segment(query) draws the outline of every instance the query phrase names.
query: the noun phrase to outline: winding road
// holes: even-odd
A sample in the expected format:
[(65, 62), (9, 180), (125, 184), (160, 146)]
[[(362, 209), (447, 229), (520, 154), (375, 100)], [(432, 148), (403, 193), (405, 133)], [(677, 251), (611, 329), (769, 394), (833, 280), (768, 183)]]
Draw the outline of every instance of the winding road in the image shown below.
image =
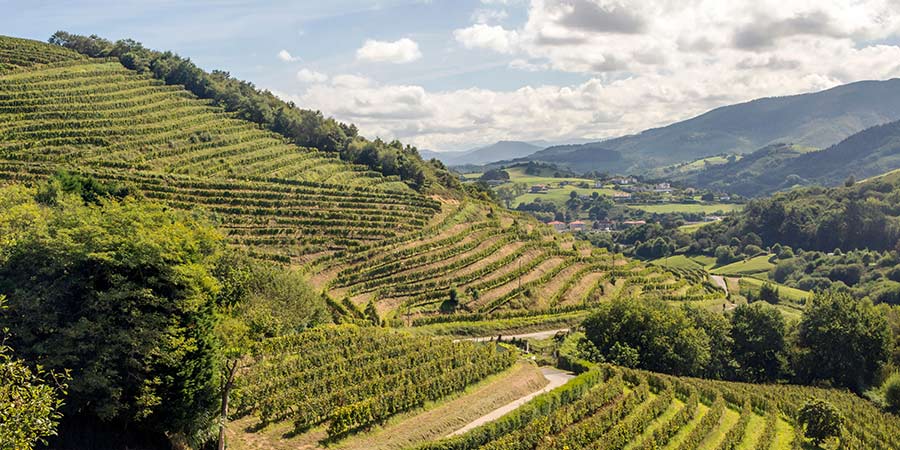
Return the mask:
[(464, 433), (483, 424), (493, 421), (516, 409), (538, 395), (542, 394), (565, 384), (576, 375), (552, 367), (544, 367), (540, 369), (544, 376), (549, 382), (545, 387), (540, 390), (513, 401), (471, 422), (465, 426), (447, 435), (452, 436)]
[(456, 339), (455, 341), (463, 341), (486, 342), (495, 339), (498, 335), (502, 337), (503, 340), (516, 339), (548, 339), (560, 332), (567, 332), (571, 330), (568, 328), (557, 329), (521, 334), (502, 334), (502, 333), (489, 336)]

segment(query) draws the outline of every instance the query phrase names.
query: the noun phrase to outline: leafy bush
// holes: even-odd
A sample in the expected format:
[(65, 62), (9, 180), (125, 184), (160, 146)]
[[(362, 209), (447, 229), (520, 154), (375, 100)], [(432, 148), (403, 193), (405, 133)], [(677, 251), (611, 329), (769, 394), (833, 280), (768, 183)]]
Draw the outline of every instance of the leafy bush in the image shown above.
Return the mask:
[(882, 386), (883, 394), (886, 406), (890, 409), (896, 412), (900, 411), (900, 373), (894, 373), (886, 380)]
[(831, 437), (836, 437), (840, 435), (843, 418), (839, 412), (834, 406), (827, 402), (822, 400), (813, 400), (805, 404), (800, 408), (798, 416), (798, 421), (804, 428), (805, 436), (813, 440), (814, 444), (818, 446), (827, 439)]

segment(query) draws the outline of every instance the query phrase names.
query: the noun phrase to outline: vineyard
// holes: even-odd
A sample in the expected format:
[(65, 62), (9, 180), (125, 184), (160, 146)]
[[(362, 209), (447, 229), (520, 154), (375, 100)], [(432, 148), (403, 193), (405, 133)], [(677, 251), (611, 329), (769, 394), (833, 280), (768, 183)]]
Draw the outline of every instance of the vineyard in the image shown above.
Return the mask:
[[(358, 305), (373, 300), (384, 310), (393, 310), (399, 317), (404, 315), (419, 316), (437, 311), (476, 314), (489, 314), (512, 310), (545, 310), (580, 307), (584, 308), (610, 297), (620, 295), (651, 296), (667, 300), (706, 300), (721, 296), (716, 290), (702, 283), (705, 277), (702, 273), (666, 270), (644, 264), (579, 243), (525, 218), (472, 200), (447, 205), (431, 225), (421, 231), (320, 259), (313, 264), (334, 296), (349, 298)], [(455, 292), (456, 304), (450, 303), (451, 291)]]
[(241, 375), (237, 403), (242, 414), (253, 414), (259, 418), (261, 425), (290, 421), (296, 431), (303, 431), (326, 423), (329, 437), (335, 437), (385, 420), (391, 416), (459, 391), (487, 376), (509, 368), (516, 359), (515, 352), (496, 348), (495, 344), (455, 343), (448, 339), (423, 338), (379, 328), (361, 328), (349, 325), (318, 328), (299, 334), (264, 341), (257, 347), (253, 364)]
[[(239, 118), (181, 88), (129, 70), (115, 60), (85, 58), (53, 45), (0, 37), (3, 70), (0, 74), (0, 181), (32, 183), (69, 169), (103, 181), (133, 187), (146, 197), (183, 209), (200, 209), (212, 215), (234, 244), (261, 258), (306, 265), (315, 280), (335, 298), (348, 298), (358, 306), (374, 300), (380, 312), (402, 318), (445, 312), (490, 314), (506, 311), (585, 307), (614, 295), (650, 295), (669, 300), (707, 300), (719, 294), (694, 273), (679, 274), (581, 246), (528, 219), (475, 200), (432, 199), (411, 190), (399, 180), (344, 162), (332, 154), (295, 146), (282, 137)], [(456, 302), (445, 303), (455, 291)]]
[(661, 449), (682, 450), (705, 449), (799, 449), (804, 441), (796, 424), (797, 409), (810, 399), (825, 398), (843, 412), (847, 419), (840, 438), (842, 449), (885, 449), (900, 448), (900, 425), (868, 402), (847, 392), (797, 386), (759, 385), (675, 377), (621, 368), (603, 366), (590, 369), (560, 388), (536, 398), (514, 412), (462, 435), (421, 445), (418, 450), (504, 449)]
[(391, 237), (422, 228), (439, 208), (439, 204), (412, 191), (403, 183), (339, 160), (333, 155), (288, 144), (284, 138), (231, 115), (179, 88), (130, 71), (115, 61), (88, 59), (59, 47), (26, 40), (0, 37), (0, 180), (29, 183), (52, 176), (62, 170), (73, 170), (106, 182), (114, 182), (137, 188), (144, 196), (184, 209), (200, 208), (214, 215), (234, 243), (245, 247), (257, 256), (286, 262), (309, 253), (346, 248)]

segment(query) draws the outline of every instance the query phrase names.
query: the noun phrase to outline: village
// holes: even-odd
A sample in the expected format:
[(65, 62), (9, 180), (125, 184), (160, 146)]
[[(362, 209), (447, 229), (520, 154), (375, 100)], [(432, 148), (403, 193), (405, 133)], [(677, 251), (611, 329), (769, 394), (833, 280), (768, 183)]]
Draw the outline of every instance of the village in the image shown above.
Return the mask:
[(553, 167), (512, 166), (507, 168), (490, 170), (482, 174), (466, 174), (463, 179), (467, 182), (482, 182), (512, 209), (530, 213), (560, 233), (590, 232), (607, 233), (623, 231), (635, 227), (664, 220), (681, 220), (683, 227), (694, 228), (720, 220), (726, 215), (743, 207), (744, 199), (723, 193), (702, 190), (658, 180), (644, 180), (639, 177), (597, 174), (578, 176), (565, 173)]

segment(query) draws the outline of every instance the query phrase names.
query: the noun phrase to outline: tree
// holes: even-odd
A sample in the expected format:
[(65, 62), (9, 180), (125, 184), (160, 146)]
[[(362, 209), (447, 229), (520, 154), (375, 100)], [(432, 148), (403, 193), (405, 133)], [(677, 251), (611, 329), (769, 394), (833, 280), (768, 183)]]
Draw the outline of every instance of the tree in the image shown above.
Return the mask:
[[(40, 368), (34, 369), (14, 357), (11, 349), (4, 344), (5, 336), (0, 336), (0, 450), (30, 450), (41, 444), (46, 444), (45, 438), (56, 435), (56, 428), (61, 417), (59, 410), (62, 404), (62, 397), (65, 393), (66, 374), (49, 373)], [(5, 298), (0, 294), (0, 312), (4, 309)]]
[(850, 388), (860, 392), (873, 382), (875, 374), (888, 359), (892, 347), (891, 334), (887, 321), (868, 299), (856, 300), (849, 293), (830, 290), (813, 296), (803, 315), (799, 328), (799, 344), (801, 353), (799, 361), (798, 374), (805, 383), (820, 380), (829, 381), (839, 386)]
[(367, 304), (365, 310), (365, 316), (372, 324), (376, 326), (381, 326), (382, 322), (377, 311), (376, 305), (372, 299)]
[(731, 332), (733, 340), (733, 352), (734, 358), (738, 365), (737, 371), (740, 378), (747, 381), (755, 382), (774, 381), (781, 375), (786, 361), (785, 348), (785, 339), (786, 327), (783, 317), (779, 311), (765, 303), (752, 303), (754, 304), (737, 306), (731, 317)]
[(882, 386), (882, 390), (886, 406), (891, 410), (896, 412), (900, 412), (900, 373), (895, 372), (891, 376), (887, 378)]
[(34, 199), (35, 191), (20, 187), (0, 189), (0, 290), (9, 298), (9, 313), (0, 317), (0, 325), (10, 328), (10, 344), (24, 359), (58, 372), (70, 367), (73, 373), (63, 414), (106, 423), (108, 429), (125, 428), (198, 437), (211, 428), (217, 401), (217, 366), (215, 325), (215, 302), (220, 283), (212, 276), (212, 267), (224, 246), (221, 235), (197, 216), (176, 212), (163, 206), (127, 199), (121, 201), (101, 200), (99, 205), (85, 203), (80, 196), (61, 194), (52, 205), (40, 205)]
[(774, 286), (770, 283), (766, 282), (760, 287), (759, 296), (759, 300), (772, 304), (776, 304), (780, 302), (780, 295), (778, 287)]
[(716, 264), (721, 266), (729, 264), (735, 261), (736, 257), (732, 248), (728, 246), (720, 246), (715, 249)]
[(639, 368), (678, 375), (697, 375), (705, 371), (710, 359), (710, 348), (709, 337), (702, 329), (698, 328), (682, 309), (672, 307), (661, 301), (645, 299), (618, 298), (603, 304), (583, 322), (586, 336), (607, 360), (617, 359), (621, 362), (636, 363)]
[(838, 410), (832, 405), (825, 401), (816, 399), (806, 403), (799, 409), (798, 420), (800, 425), (804, 427), (804, 433), (806, 437), (812, 439), (813, 443), (818, 447), (827, 439), (831, 437), (836, 437), (840, 435), (843, 419)]
[(220, 405), (218, 431), (218, 450), (226, 450), (225, 433), (229, 411), (229, 401), (237, 373), (241, 366), (241, 362), (250, 353), (252, 342), (250, 335), (250, 328), (242, 321), (235, 317), (228, 317), (217, 324), (216, 331), (221, 343), (221, 354), (224, 361), (220, 370), (221, 379), (220, 384)]

